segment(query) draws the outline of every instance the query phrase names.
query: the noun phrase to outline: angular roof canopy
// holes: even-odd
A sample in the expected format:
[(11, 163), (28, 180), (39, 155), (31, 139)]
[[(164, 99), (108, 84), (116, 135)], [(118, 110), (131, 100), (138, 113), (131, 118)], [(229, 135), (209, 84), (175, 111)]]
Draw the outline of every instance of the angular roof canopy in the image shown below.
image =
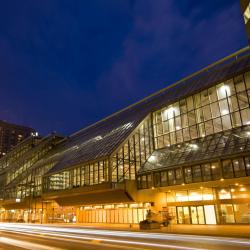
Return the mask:
[[(170, 104), (184, 97), (207, 88), (218, 83), (244, 72), (250, 69), (250, 54), (239, 58), (237, 53), (228, 58), (230, 62), (223, 60), (216, 63), (152, 95), (104, 119), (88, 127), (83, 129), (69, 137), (62, 145), (55, 149), (55, 154), (57, 154), (57, 164), (47, 173), (49, 174), (61, 171), (71, 167), (77, 164), (84, 163), (109, 156), (129, 135), (149, 113), (158, 109), (165, 105)], [(249, 48), (243, 50), (244, 53), (249, 52)]]
[(170, 169), (170, 168), (186, 164), (190, 166), (190, 164), (194, 165), (202, 161), (210, 161), (214, 159), (221, 158), (235, 154), (250, 151), (250, 126), (245, 126), (214, 134), (201, 138), (182, 143), (158, 150), (153, 153), (144, 165), (139, 171), (139, 175), (149, 171), (162, 170)]

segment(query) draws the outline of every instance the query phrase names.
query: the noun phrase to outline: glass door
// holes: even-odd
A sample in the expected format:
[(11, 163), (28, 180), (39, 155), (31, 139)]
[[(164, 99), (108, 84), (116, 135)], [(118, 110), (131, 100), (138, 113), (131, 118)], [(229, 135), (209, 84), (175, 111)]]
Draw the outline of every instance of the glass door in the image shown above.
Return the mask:
[(191, 216), (192, 224), (199, 224), (198, 221), (198, 217), (197, 210), (195, 206), (192, 206), (191, 209)]
[(198, 206), (197, 208), (198, 220), (199, 224), (205, 224), (204, 210), (203, 206)]
[(178, 224), (190, 224), (190, 218), (189, 207), (177, 207), (177, 212)]
[(205, 216), (206, 224), (217, 224), (216, 219), (215, 209), (214, 205), (206, 205), (204, 206)]
[(203, 206), (191, 206), (190, 210), (191, 212), (191, 216), (192, 224), (205, 224), (205, 222), (204, 211)]

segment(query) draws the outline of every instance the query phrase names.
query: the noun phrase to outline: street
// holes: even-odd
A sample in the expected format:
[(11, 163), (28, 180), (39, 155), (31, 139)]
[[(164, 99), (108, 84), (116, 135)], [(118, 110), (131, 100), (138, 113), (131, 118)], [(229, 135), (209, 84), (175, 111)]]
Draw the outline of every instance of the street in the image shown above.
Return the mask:
[(16, 224), (0, 223), (0, 249), (12, 249), (48, 250), (77, 249), (136, 249), (171, 249), (190, 250), (213, 249), (227, 250), (234, 249), (250, 249), (250, 239), (224, 237), (204, 236), (162, 233), (140, 232), (110, 230), (106, 230), (91, 228), (86, 228), (57, 226), (39, 225)]

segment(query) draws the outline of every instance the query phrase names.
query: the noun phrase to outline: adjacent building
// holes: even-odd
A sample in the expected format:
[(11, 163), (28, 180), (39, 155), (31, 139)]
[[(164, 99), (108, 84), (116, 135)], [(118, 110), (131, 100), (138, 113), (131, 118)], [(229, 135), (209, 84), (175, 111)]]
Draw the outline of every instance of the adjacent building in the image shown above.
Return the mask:
[(11, 150), (11, 149), (24, 139), (30, 136), (32, 134), (30, 133), (35, 133), (34, 129), (27, 127), (9, 123), (0, 120), (0, 157), (1, 157)]
[(171, 219), (171, 223), (186, 224), (250, 224), (250, 49), (247, 47), (164, 89), (68, 137), (52, 134), (42, 138), (34, 135), (22, 142), (9, 153), (0, 159), (0, 221), (20, 221), (42, 223), (74, 222), (83, 223), (125, 223), (136, 224), (145, 218), (146, 212), (150, 209)]
[(250, 16), (250, 0), (240, 0), (240, 6), (244, 21), (245, 25), (245, 29), (247, 36), (249, 44), (250, 42), (250, 20), (249, 22)]

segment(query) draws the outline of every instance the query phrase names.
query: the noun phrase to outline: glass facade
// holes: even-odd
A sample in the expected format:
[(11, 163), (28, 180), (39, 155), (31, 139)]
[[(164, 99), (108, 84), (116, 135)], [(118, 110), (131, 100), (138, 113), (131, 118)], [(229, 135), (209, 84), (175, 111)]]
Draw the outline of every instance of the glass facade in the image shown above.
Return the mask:
[(147, 118), (142, 124), (135, 132), (111, 158), (112, 160), (112, 182), (119, 182), (125, 179), (135, 180), (136, 175), (142, 164), (145, 163), (148, 158), (153, 152), (152, 127), (150, 118)]
[(145, 220), (147, 212), (149, 208), (149, 204), (106, 204), (108, 205), (90, 206), (80, 207), (78, 214), (78, 222), (81, 223), (123, 223), (136, 224), (143, 220)]
[(165, 107), (160, 110), (153, 113), (153, 122), (156, 148), (161, 148), (180, 143), (208, 135), (240, 126), (250, 124), (250, 110), (249, 106), (250, 84), (250, 72), (248, 72), (243, 75), (241, 75), (224, 82), (191, 96), (189, 96), (179, 101)]
[(78, 166), (69, 170), (60, 172), (49, 176), (44, 178), (44, 191), (48, 192), (51, 191), (70, 189), (79, 187), (83, 186), (87, 186), (99, 184), (104, 182), (108, 182), (108, 159), (96, 162), (90, 164), (86, 164)]
[[(250, 205), (247, 201), (250, 197), (250, 185), (241, 185), (237, 184), (218, 188), (204, 188), (185, 190), (170, 191), (166, 193), (166, 200), (169, 208), (174, 214), (173, 218), (177, 224), (218, 224), (216, 223), (225, 224), (246, 224), (250, 223)], [(191, 206), (190, 202), (195, 202)]]
[(244, 157), (239, 157), (231, 159), (222, 160), (210, 162), (206, 162), (202, 164), (198, 164), (189, 166), (182, 166), (167, 170), (161, 170), (150, 173), (140, 174), (137, 179), (139, 189), (145, 189), (153, 187), (160, 187), (176, 185), (181, 185), (199, 182), (203, 182), (235, 178), (250, 176), (250, 156), (246, 156)]

